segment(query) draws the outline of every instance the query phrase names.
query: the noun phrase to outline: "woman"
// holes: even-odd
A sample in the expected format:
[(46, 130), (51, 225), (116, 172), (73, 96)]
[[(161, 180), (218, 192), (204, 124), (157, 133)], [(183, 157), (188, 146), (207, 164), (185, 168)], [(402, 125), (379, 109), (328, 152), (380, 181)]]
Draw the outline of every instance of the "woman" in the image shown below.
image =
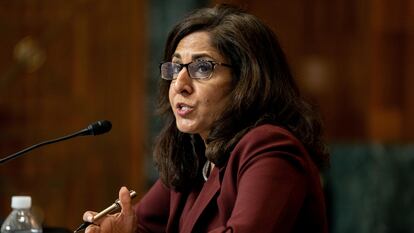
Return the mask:
[[(255, 17), (240, 10), (226, 5), (195, 11), (176, 25), (167, 38), (164, 61), (160, 66), (161, 73), (160, 94), (160, 112), (165, 118), (165, 126), (159, 136), (154, 153), (160, 178), (136, 206), (131, 206), (127, 188), (122, 187), (119, 194), (122, 208), (121, 213), (109, 216), (87, 228), (87, 233), (104, 232), (120, 233), (143, 232), (327, 232), (327, 225), (324, 201), (318, 170), (328, 161), (321, 139), (321, 125), (311, 108), (300, 97), (299, 92), (290, 72), (283, 53), (272, 31)], [(84, 221), (91, 220), (93, 212), (85, 212)]]

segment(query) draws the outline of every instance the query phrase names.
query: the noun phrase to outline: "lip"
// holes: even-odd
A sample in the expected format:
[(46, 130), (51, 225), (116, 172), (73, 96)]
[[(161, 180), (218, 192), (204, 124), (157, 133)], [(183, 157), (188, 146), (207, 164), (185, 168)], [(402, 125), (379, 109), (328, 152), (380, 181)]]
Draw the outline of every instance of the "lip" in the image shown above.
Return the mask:
[(190, 105), (183, 103), (178, 103), (175, 105), (175, 109), (177, 114), (178, 115), (182, 117), (184, 117), (188, 115), (192, 112), (194, 111), (194, 107)]

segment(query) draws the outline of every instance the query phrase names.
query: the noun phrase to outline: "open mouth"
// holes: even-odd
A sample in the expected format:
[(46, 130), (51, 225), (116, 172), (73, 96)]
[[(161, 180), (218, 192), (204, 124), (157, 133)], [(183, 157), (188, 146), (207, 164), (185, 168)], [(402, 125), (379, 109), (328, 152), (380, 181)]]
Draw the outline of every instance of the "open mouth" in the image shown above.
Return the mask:
[(178, 113), (182, 114), (186, 114), (190, 112), (194, 109), (192, 106), (182, 103), (178, 103), (176, 106), (176, 107), (178, 111)]
[(186, 111), (191, 109), (193, 108), (187, 105), (181, 104), (179, 104), (178, 107), (179, 110)]

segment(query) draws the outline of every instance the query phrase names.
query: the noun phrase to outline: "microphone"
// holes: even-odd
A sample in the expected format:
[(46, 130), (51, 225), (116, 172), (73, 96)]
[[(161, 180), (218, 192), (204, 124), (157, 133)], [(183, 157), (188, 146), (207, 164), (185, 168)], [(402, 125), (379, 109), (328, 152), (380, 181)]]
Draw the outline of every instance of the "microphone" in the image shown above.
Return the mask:
[(50, 144), (69, 139), (74, 137), (81, 136), (94, 135), (94, 136), (106, 133), (110, 131), (112, 127), (111, 121), (103, 120), (102, 121), (98, 121), (91, 124), (86, 127), (86, 128), (74, 133), (59, 138), (46, 141), (33, 145), (20, 151), (1, 159), (0, 160), (0, 164), (8, 161), (22, 155), (27, 152), (39, 147)]

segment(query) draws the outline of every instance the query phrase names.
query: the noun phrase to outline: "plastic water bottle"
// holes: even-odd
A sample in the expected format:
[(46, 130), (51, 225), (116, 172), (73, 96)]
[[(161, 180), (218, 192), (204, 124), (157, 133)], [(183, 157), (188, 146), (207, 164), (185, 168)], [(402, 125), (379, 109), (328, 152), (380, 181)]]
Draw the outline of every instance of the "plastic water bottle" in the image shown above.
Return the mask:
[(42, 233), (42, 227), (33, 216), (31, 212), (31, 196), (13, 196), (11, 203), (12, 211), (2, 224), (1, 229), (1, 233)]

